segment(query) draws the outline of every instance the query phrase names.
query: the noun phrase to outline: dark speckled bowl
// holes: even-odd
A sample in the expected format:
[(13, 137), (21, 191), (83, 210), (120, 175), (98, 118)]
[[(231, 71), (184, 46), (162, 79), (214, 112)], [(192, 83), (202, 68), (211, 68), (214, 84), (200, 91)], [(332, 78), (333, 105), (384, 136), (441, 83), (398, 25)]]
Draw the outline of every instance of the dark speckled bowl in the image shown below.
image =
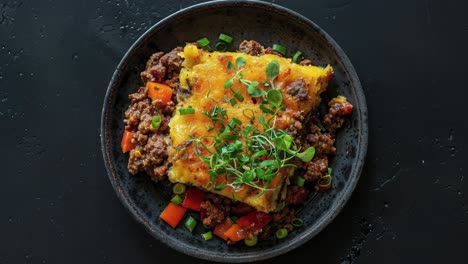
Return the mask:
[[(192, 6), (176, 13), (161, 21), (152, 27), (137, 40), (125, 55), (113, 75), (106, 94), (102, 111), (101, 138), (103, 156), (110, 180), (119, 198), (132, 215), (151, 235), (175, 249), (187, 254), (204, 259), (225, 262), (244, 262), (269, 258), (282, 254), (295, 248), (311, 239), (335, 218), (351, 195), (358, 181), (366, 154), (368, 133), (367, 124), (367, 111), (365, 99), (361, 86), (355, 71), (349, 60), (332, 38), (316, 25), (299, 14), (274, 4), (254, 1), (215, 1)], [(158, 218), (170, 198), (170, 189), (164, 184), (155, 184), (145, 175), (131, 176), (126, 169), (128, 155), (123, 155), (120, 149), (121, 136), (124, 128), (123, 120), (125, 111), (129, 104), (128, 94), (135, 92), (142, 83), (139, 76), (151, 54), (157, 51), (169, 51), (176, 46), (193, 41), (205, 36), (214, 41), (221, 32), (234, 36), (234, 48), (244, 39), (253, 39), (267, 46), (279, 43), (289, 48), (287, 56), (291, 57), (296, 50), (301, 50), (306, 57), (312, 59), (315, 64), (322, 65), (331, 64), (336, 71), (324, 100), (338, 93), (347, 97), (355, 107), (348, 128), (341, 131), (337, 138), (338, 153), (331, 165), (334, 170), (333, 190), (311, 197), (297, 215), (306, 221), (304, 227), (294, 231), (285, 239), (278, 241), (274, 239), (260, 243), (255, 247), (246, 247), (241, 243), (230, 247), (218, 238), (205, 242), (200, 234), (204, 231), (200, 223), (192, 235), (183, 226), (173, 230)]]

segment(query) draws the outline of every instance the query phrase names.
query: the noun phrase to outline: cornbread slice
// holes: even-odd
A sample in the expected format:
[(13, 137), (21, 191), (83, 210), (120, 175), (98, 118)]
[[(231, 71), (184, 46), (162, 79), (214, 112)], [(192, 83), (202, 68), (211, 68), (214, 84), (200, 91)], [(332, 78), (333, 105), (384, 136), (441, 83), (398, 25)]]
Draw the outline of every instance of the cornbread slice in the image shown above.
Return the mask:
[[(274, 83), (276, 88), (282, 91), (285, 110), (279, 112), (276, 121), (276, 127), (285, 130), (296, 123), (298, 114), (305, 115), (320, 103), (320, 94), (325, 90), (333, 72), (331, 65), (324, 68), (312, 66), (304, 66), (294, 63), (290, 59), (271, 54), (256, 56), (233, 52), (208, 52), (198, 49), (194, 44), (187, 44), (180, 55), (185, 59), (180, 74), (180, 85), (181, 89), (191, 90), (191, 95), (186, 98), (180, 98), (176, 111), (169, 124), (172, 143), (172, 148), (169, 153), (169, 160), (173, 164), (168, 176), (170, 181), (190, 184), (205, 189), (210, 181), (208, 171), (209, 165), (200, 160), (195, 151), (195, 144), (189, 142), (191, 135), (198, 138), (205, 135), (215, 135), (214, 130), (208, 131), (213, 122), (209, 117), (202, 115), (202, 111), (210, 112), (213, 107), (217, 106), (226, 110), (228, 119), (236, 118), (242, 121), (242, 128), (247, 124), (252, 124), (262, 131), (262, 126), (257, 122), (250, 122), (253, 114), (257, 121), (259, 116), (264, 115), (260, 107), (259, 99), (252, 98), (244, 85), (235, 80), (232, 89), (241, 93), (244, 98), (244, 102), (238, 102), (233, 107), (227, 98), (234, 98), (231, 89), (224, 89), (224, 82), (233, 77), (236, 71), (227, 67), (228, 62), (234, 63), (238, 57), (243, 57), (247, 63), (242, 71), (244, 80), (267, 81), (265, 68), (272, 60), (276, 60), (280, 66), (280, 72)], [(221, 191), (216, 191), (209, 187), (209, 191), (231, 198), (235, 195), (236, 199), (252, 206), (258, 210), (268, 212), (277, 210), (277, 202), (283, 185), (287, 177), (293, 174), (293, 168), (288, 167), (281, 170), (279, 174), (273, 179), (268, 189), (262, 196), (258, 196), (260, 190), (244, 185), (240, 185), (233, 194), (233, 188), (228, 187)], [(196, 111), (192, 114), (181, 115), (178, 109), (184, 109), (190, 106)], [(224, 177), (219, 177), (214, 183), (224, 181)], [(258, 87), (266, 90), (271, 88), (260, 85)], [(296, 82), (300, 82), (299, 88)]]

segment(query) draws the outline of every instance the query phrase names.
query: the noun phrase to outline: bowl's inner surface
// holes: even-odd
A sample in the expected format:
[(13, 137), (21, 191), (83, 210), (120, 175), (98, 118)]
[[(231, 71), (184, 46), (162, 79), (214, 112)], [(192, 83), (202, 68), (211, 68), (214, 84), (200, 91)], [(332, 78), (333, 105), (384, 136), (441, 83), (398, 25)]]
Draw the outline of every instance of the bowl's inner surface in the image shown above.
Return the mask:
[[(282, 11), (275, 10), (272, 6), (245, 3), (204, 6), (179, 14), (156, 27), (149, 33), (128, 53), (111, 84), (103, 115), (103, 147), (110, 176), (118, 194), (131, 211), (136, 210), (136, 216), (152, 234), (176, 248), (194, 256), (222, 261), (236, 261), (232, 259), (242, 253), (244, 260), (257, 257), (262, 258), (272, 256), (288, 250), (292, 243), (297, 247), (297, 239), (308, 239), (324, 227), (324, 219), (335, 216), (329, 212), (335, 206), (341, 210), (343, 192), (351, 192), (353, 188), (347, 188), (358, 179), (363, 157), (359, 156), (361, 142), (360, 134), (368, 132), (362, 130), (363, 121), (360, 112), (366, 110), (359, 108), (360, 99), (356, 91), (360, 89), (359, 83), (352, 82), (349, 71), (333, 47), (319, 30)], [(153, 183), (146, 175), (132, 176), (127, 172), (127, 155), (122, 154), (120, 147), (121, 136), (124, 128), (124, 113), (130, 103), (128, 95), (135, 92), (143, 84), (139, 76), (151, 54), (158, 51), (167, 52), (177, 46), (182, 46), (187, 42), (193, 42), (202, 37), (208, 37), (212, 42), (217, 40), (219, 33), (224, 33), (234, 37), (234, 42), (230, 49), (236, 49), (242, 40), (255, 40), (267, 47), (276, 42), (288, 48), (287, 57), (292, 57), (298, 49), (316, 65), (331, 64), (336, 72), (330, 84), (328, 94), (324, 95), (325, 101), (329, 95), (342, 94), (356, 107), (349, 123), (349, 128), (344, 128), (339, 134), (336, 142), (338, 153), (332, 162), (334, 182), (332, 190), (309, 199), (306, 205), (299, 210), (298, 216), (305, 221), (304, 227), (294, 231), (285, 239), (279, 241), (275, 239), (261, 242), (255, 247), (246, 247), (241, 243), (230, 247), (218, 238), (205, 242), (200, 234), (205, 231), (200, 222), (192, 235), (182, 225), (174, 230), (159, 219), (159, 215), (170, 199), (170, 190), (165, 183)]]

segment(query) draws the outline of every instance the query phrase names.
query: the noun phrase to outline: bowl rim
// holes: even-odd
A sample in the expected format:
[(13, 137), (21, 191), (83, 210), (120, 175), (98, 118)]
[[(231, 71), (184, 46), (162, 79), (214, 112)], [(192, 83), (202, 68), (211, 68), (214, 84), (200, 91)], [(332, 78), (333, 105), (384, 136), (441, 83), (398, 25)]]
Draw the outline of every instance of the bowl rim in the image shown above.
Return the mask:
[[(337, 43), (322, 29), (309, 19), (294, 11), (276, 4), (254, 0), (237, 0), (233, 1), (223, 0), (215, 0), (201, 3), (184, 8), (164, 18), (152, 26), (139, 37), (131, 46), (124, 55), (115, 70), (110, 81), (105, 95), (101, 112), (100, 137), (101, 149), (107, 174), (117, 196), (126, 209), (138, 223), (142, 225), (145, 229), (149, 233), (155, 238), (176, 250), (185, 254), (202, 259), (221, 262), (237, 263), (263, 260), (283, 254), (302, 245), (314, 237), (326, 227), (339, 213), (350, 198), (359, 180), (364, 164), (367, 152), (368, 136), (368, 117), (366, 100), (357, 74), (349, 59)], [(356, 94), (358, 109), (357, 113), (362, 121), (358, 123), (359, 129), (359, 135), (357, 142), (356, 164), (349, 173), (349, 181), (329, 209), (319, 218), (315, 224), (301, 231), (294, 240), (258, 251), (235, 253), (215, 252), (184, 243), (179, 243), (179, 240), (171, 237), (154, 227), (131, 201), (130, 197), (124, 192), (118, 179), (117, 174), (110, 156), (110, 150), (106, 149), (107, 144), (105, 130), (108, 117), (111, 111), (108, 106), (110, 97), (114, 87), (121, 74), (121, 70), (130, 56), (138, 49), (151, 34), (151, 33), (177, 17), (205, 8), (235, 7), (240, 5), (244, 5), (272, 10), (273, 9), (276, 13), (289, 16), (315, 30), (331, 45), (333, 50), (340, 59), (350, 78), (350, 82), (354, 84), (353, 92)]]

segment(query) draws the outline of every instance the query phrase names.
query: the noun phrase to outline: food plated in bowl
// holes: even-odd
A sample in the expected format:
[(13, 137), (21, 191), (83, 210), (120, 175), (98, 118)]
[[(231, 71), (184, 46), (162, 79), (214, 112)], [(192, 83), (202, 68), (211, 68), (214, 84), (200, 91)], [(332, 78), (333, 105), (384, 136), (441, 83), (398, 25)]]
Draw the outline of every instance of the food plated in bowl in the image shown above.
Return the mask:
[[(203, 4), (184, 11), (154, 27), (135, 44), (121, 63), (111, 83), (103, 111), (103, 152), (111, 181), (119, 196), (130, 211), (153, 235), (175, 248), (191, 255), (214, 260), (235, 262), (266, 258), (285, 252), (303, 243), (323, 228), (341, 208), (354, 187), (362, 165), (366, 138), (365, 105), (354, 71), (334, 42), (314, 25), (296, 14), (273, 5), (248, 1)], [(214, 41), (221, 31), (234, 38), (228, 52), (210, 52), (203, 49), (204, 45), (192, 43), (203, 35)], [(266, 37), (260, 29), (272, 23), (276, 26), (290, 28), (289, 37), (279, 37), (281, 28), (267, 28), (272, 34)], [(220, 15), (227, 19), (222, 28), (210, 28), (210, 21)], [(301, 55), (295, 56), (299, 50), (313, 62), (303, 61)], [(189, 21), (193, 27), (183, 26), (180, 21)], [(160, 40), (171, 32), (174, 39)], [(266, 19), (248, 20), (260, 14)], [(335, 134), (343, 123), (345, 128)], [(247, 18), (239, 22), (238, 15)], [(297, 36), (299, 29), (306, 33)], [(150, 181), (148, 175), (159, 182)], [(249, 30), (248, 37), (242, 34)]]
[[(209, 235), (212, 230), (221, 238), (232, 244), (241, 240), (251, 246), (258, 238), (269, 239), (269, 233), (278, 233), (279, 238), (292, 231), (294, 225), (300, 228), (301, 219), (295, 217), (295, 209), (306, 201), (309, 193), (329, 190), (332, 185), (332, 168), (328, 167), (328, 158), (335, 155), (335, 134), (352, 111), (352, 105), (341, 95), (328, 102), (328, 111), (322, 118), (316, 110), (321, 101), (320, 95), (325, 91), (334, 71), (331, 66), (314, 66), (309, 59), (300, 59), (300, 50), (293, 59), (285, 58), (278, 51), (286, 52), (287, 48), (277, 44), (272, 45), (277, 49), (266, 48), (254, 40), (243, 40), (236, 52), (210, 51), (209, 40), (204, 38), (194, 43), (188, 43), (183, 47), (178, 47), (166, 54), (158, 52), (151, 55), (141, 76), (144, 84), (137, 92), (130, 95), (131, 104), (125, 114), (126, 127), (122, 137), (122, 153), (129, 152), (128, 170), (131, 174), (146, 173), (156, 182), (164, 181), (167, 177), (173, 184), (174, 193), (168, 206), (159, 217), (175, 228), (182, 219), (186, 209), (200, 212), (200, 219)], [(192, 226), (198, 222), (191, 217), (185, 220), (186, 226)], [(187, 187), (183, 184), (191, 186), (187, 192), (181, 191)], [(225, 34), (220, 34), (220, 40), (223, 36), (233, 38)], [(196, 43), (207, 43), (204, 47)]]

